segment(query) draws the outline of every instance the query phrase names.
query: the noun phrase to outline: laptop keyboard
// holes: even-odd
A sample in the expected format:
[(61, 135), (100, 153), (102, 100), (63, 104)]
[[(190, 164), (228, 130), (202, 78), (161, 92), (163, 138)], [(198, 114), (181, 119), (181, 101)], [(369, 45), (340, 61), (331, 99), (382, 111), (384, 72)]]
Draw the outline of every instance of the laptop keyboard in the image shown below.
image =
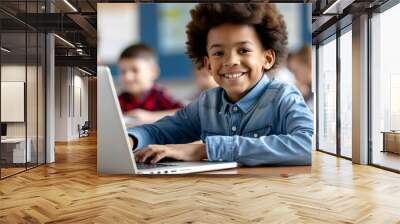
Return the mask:
[(157, 163), (155, 164), (141, 163), (136, 163), (137, 168), (140, 169), (147, 169), (158, 168), (163, 167), (176, 166), (174, 165), (161, 164)]

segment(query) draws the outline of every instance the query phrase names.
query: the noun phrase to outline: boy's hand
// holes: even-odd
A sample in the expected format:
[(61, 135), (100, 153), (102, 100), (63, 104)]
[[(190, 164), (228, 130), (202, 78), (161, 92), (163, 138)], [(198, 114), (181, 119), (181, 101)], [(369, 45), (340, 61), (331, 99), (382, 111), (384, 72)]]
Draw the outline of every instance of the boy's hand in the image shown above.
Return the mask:
[(135, 160), (138, 162), (144, 162), (149, 159), (151, 163), (156, 163), (164, 158), (172, 158), (177, 160), (190, 161), (199, 161), (203, 159), (207, 159), (206, 149), (204, 144), (172, 144), (168, 145), (149, 145), (145, 148), (139, 151), (135, 152)]

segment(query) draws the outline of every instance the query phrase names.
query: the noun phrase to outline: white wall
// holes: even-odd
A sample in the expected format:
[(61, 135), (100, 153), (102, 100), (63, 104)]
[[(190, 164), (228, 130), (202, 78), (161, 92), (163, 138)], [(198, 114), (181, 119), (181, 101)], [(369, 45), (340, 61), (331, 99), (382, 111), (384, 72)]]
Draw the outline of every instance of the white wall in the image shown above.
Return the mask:
[(83, 125), (85, 121), (88, 121), (88, 79), (87, 77), (83, 77), (75, 73), (74, 78), (74, 93), (73, 91), (74, 96), (72, 96), (75, 102), (70, 104), (75, 106), (71, 109), (72, 113), (71, 126), (72, 127), (71, 134), (73, 138), (77, 138), (79, 137), (78, 128), (78, 124)]
[(70, 67), (56, 67), (55, 100), (55, 141), (67, 141), (79, 138), (78, 128), (78, 124), (83, 125), (88, 119), (88, 78), (77, 69)]
[(102, 64), (115, 63), (123, 49), (139, 40), (139, 26), (137, 4), (129, 3), (98, 3), (97, 5), (98, 51), (98, 62)]
[(69, 115), (69, 99), (68, 90), (70, 82), (70, 71), (68, 67), (56, 67), (55, 70), (55, 141), (68, 141), (69, 137), (68, 135), (69, 131), (68, 119)]

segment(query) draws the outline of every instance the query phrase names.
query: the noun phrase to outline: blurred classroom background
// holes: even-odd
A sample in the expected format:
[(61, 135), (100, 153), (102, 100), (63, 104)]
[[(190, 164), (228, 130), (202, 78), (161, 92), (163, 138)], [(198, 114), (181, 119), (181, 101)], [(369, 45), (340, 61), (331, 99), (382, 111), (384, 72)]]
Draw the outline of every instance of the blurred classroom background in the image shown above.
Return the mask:
[[(188, 102), (198, 90), (194, 78), (192, 70), (192, 63), (185, 53), (186, 49), (185, 43), (186, 41), (186, 25), (190, 19), (190, 10), (196, 5), (192, 3), (171, 4), (167, 3), (158, 4), (150, 3), (141, 4), (131, 3), (116, 3), (112, 4), (108, 3), (104, 4), (98, 3), (98, 64), (107, 65), (110, 67), (115, 80), (117, 89), (119, 88), (118, 77), (119, 73), (117, 64), (120, 53), (128, 46), (135, 43), (140, 42), (146, 43), (156, 51), (159, 64), (161, 71), (157, 82), (166, 87), (170, 90), (172, 95), (183, 102)], [(311, 46), (311, 4), (293, 3), (276, 4), (286, 22), (288, 33), (288, 45), (289, 53), (296, 53), (304, 46)], [(295, 78), (288, 69), (283, 68), (279, 72), (278, 78), (293, 82)]]

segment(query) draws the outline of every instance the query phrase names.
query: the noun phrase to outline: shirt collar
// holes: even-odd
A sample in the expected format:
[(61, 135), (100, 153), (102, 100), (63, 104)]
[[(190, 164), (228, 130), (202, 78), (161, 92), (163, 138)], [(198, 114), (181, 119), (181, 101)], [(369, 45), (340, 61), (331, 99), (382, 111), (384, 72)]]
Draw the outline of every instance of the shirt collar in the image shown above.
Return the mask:
[[(258, 98), (266, 91), (264, 91), (270, 80), (267, 75), (267, 74), (264, 73), (260, 79), (254, 87), (244, 96), (238, 101), (234, 104), (239, 107), (239, 109), (246, 113), (251, 109), (252, 105), (257, 102)], [(222, 91), (222, 96), (221, 94), (222, 99), (222, 103), (219, 113), (224, 113), (228, 110), (230, 105), (232, 105), (233, 104), (229, 103), (225, 96), (225, 91)]]

